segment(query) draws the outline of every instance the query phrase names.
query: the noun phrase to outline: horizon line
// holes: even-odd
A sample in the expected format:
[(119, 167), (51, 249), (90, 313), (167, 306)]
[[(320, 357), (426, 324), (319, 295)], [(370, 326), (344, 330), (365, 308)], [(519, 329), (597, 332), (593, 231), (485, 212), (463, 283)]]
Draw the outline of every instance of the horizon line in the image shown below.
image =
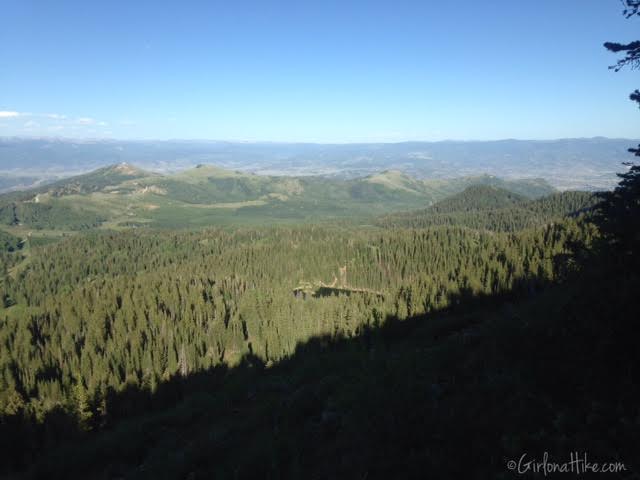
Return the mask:
[(491, 139), (458, 139), (424, 140), (373, 141), (328, 142), (311, 141), (258, 140), (220, 139), (192, 138), (169, 138), (165, 139), (149, 138), (134, 138), (130, 139), (111, 137), (77, 137), (0, 135), (0, 141), (14, 140), (31, 141), (44, 140), (44, 141), (105, 143), (112, 142), (129, 142), (133, 143), (160, 142), (168, 143), (173, 142), (193, 143), (197, 142), (208, 143), (249, 144), (294, 145), (334, 145), (338, 146), (359, 145), (396, 145), (412, 143), (492, 143), (512, 141), (521, 142), (550, 142), (572, 140), (594, 140), (598, 139), (609, 140), (640, 141), (640, 138), (596, 136), (540, 138), (515, 138), (511, 137)]

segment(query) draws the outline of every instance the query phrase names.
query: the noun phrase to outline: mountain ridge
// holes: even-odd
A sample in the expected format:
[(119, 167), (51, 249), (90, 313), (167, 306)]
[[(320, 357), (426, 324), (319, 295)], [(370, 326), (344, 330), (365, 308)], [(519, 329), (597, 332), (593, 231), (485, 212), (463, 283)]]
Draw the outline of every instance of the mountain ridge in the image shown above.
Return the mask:
[(0, 138), (0, 184), (5, 190), (22, 183), (15, 177), (32, 178), (33, 183), (58, 179), (63, 176), (85, 173), (103, 166), (122, 162), (133, 163), (147, 170), (165, 173), (177, 172), (201, 164), (212, 163), (226, 169), (268, 175), (308, 176), (315, 175), (343, 178), (357, 178), (387, 170), (400, 170), (417, 179), (433, 179), (477, 175), (483, 173), (509, 178), (542, 177), (559, 189), (587, 189), (594, 190), (611, 188), (617, 181), (615, 173), (623, 170), (622, 163), (628, 159), (627, 149), (640, 141), (632, 139), (612, 139), (597, 137), (578, 139), (414, 142), (388, 143), (328, 144), (263, 142), (181, 141), (172, 140), (158, 141), (95, 140)]
[[(255, 174), (228, 170), (215, 165), (201, 164), (194, 168), (173, 174), (160, 174), (146, 171), (130, 163), (118, 163), (30, 190), (0, 195), (0, 221), (6, 225), (30, 225), (34, 227), (57, 229), (66, 224), (74, 229), (94, 228), (97, 224), (113, 227), (163, 225), (196, 225), (266, 222), (273, 219), (279, 222), (358, 218), (427, 206), (449, 195), (460, 192), (469, 185), (482, 184), (499, 186), (530, 198), (537, 198), (555, 191), (547, 182), (535, 179), (505, 180), (489, 175), (433, 180), (419, 180), (397, 170), (389, 170), (354, 179), (344, 179), (309, 176), (299, 177)], [(74, 222), (64, 220), (65, 211)]]

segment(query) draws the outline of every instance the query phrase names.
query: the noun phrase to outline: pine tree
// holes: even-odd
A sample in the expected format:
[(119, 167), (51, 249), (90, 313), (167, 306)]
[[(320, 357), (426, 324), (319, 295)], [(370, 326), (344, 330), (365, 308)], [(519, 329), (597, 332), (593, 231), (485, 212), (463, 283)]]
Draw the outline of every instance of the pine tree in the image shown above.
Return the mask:
[(84, 430), (90, 430), (92, 427), (92, 423), (93, 413), (90, 406), (89, 397), (86, 387), (85, 387), (81, 378), (77, 378), (73, 388), (73, 392), (75, 403), (74, 407), (78, 425)]

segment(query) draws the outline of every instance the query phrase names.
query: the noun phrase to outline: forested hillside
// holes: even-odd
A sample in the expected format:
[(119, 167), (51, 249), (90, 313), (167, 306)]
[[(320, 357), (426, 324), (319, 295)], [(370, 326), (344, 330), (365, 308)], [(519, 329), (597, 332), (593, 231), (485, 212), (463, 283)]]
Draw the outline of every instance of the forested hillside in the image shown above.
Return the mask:
[[(75, 238), (31, 252), (30, 265), (15, 279), (8, 277), (0, 294), (5, 300), (0, 340), (7, 347), (2, 355), (3, 398), (14, 398), (17, 392), (38, 417), (57, 405), (73, 406), (72, 387), (80, 378), (98, 407), (109, 388), (121, 389), (128, 383), (152, 386), (174, 375), (201, 370), (222, 363), (234, 365), (249, 352), (266, 361), (277, 361), (293, 353), (297, 344), (316, 335), (333, 333), (354, 336), (365, 326), (379, 324), (388, 316), (400, 318), (441, 310), (468, 297), (535, 291), (555, 278), (554, 257), (566, 253), (568, 244), (591, 235), (582, 223), (568, 221), (545, 229), (499, 236), (452, 227), (425, 231), (381, 232), (354, 232), (323, 228), (179, 234), (103, 234)], [(330, 290), (302, 299), (294, 296), (294, 288), (302, 282), (334, 283), (341, 291)], [(363, 288), (380, 294), (350, 292), (350, 288)]]
[(10, 253), (20, 248), (20, 240), (14, 236), (0, 230), (0, 252), (6, 253)]
[[(614, 72), (640, 67), (640, 42), (629, 20), (640, 20), (640, 0), (621, 0), (622, 17), (601, 2), (250, 2), (42, 2), (23, 0), (0, 5), (0, 480), (494, 480), (601, 479), (640, 480), (640, 149), (633, 109), (617, 108), (619, 86), (640, 107), (640, 90)], [(617, 54), (606, 69), (593, 45)]]
[[(421, 212), (421, 219), (446, 218), (452, 221), (426, 221), (417, 228), (314, 225), (175, 231), (160, 230), (96, 231), (47, 239), (4, 237), (0, 290), (0, 414), (2, 474), (31, 478), (210, 478), (301, 477), (388, 478), (393, 472), (414, 477), (425, 465), (441, 475), (462, 470), (443, 461), (468, 442), (485, 445), (463, 457), (478, 468), (478, 479), (505, 471), (506, 459), (526, 449), (591, 447), (597, 456), (612, 454), (605, 446), (619, 436), (633, 446), (635, 405), (615, 395), (622, 388), (633, 391), (635, 374), (630, 370), (613, 387), (606, 377), (612, 364), (632, 365), (632, 349), (612, 349), (608, 339), (623, 335), (637, 280), (625, 261), (601, 261), (606, 248), (615, 248), (601, 218), (605, 211), (589, 193), (567, 192), (533, 200), (499, 188), (474, 186)], [(574, 395), (586, 391), (601, 403), (585, 403)], [(629, 280), (623, 288), (613, 287), (623, 275)], [(634, 461), (629, 449), (621, 449), (626, 461)], [(610, 320), (604, 330), (598, 323), (603, 316)], [(507, 223), (493, 223), (497, 211)], [(601, 386), (590, 385), (594, 374)]]
[(436, 213), (442, 213), (465, 212), (501, 208), (505, 208), (518, 205), (525, 202), (527, 198), (516, 193), (500, 188), (488, 185), (475, 185), (467, 188), (463, 191), (448, 197), (429, 208), (429, 211)]
[(590, 192), (569, 191), (556, 193), (533, 200), (528, 199), (503, 189), (486, 186), (473, 186), (456, 195), (446, 198), (430, 207), (416, 211), (396, 213), (379, 218), (378, 224), (387, 227), (423, 228), (440, 225), (465, 226), (470, 228), (512, 232), (543, 225), (566, 216), (576, 216), (591, 209), (598, 201), (597, 196)]

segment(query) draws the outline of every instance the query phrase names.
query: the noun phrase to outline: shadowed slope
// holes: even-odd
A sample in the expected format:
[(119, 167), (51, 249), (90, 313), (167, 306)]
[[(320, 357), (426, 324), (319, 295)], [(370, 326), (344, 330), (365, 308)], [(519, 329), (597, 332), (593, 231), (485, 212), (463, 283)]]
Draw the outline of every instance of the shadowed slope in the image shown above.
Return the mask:
[[(545, 451), (562, 463), (572, 451), (585, 452), (595, 461), (622, 461), (632, 472), (638, 459), (633, 447), (640, 439), (633, 419), (637, 413), (638, 375), (638, 351), (625, 333), (637, 303), (633, 293), (639, 282), (636, 275), (621, 289), (613, 285), (614, 275), (603, 288), (594, 281), (602, 271), (515, 304), (505, 300), (469, 297), (448, 313), (399, 321), (390, 318), (382, 328), (364, 329), (356, 338), (320, 337), (299, 346), (292, 357), (270, 367), (248, 354), (234, 370), (222, 367), (184, 377), (176, 377), (153, 393), (131, 388), (113, 397), (108, 405), (114, 416), (137, 410), (140, 415), (97, 434), (76, 431), (66, 445), (45, 444), (48, 448), (26, 478), (423, 478), (425, 470), (441, 478), (508, 478), (507, 461), (525, 454), (540, 459)], [(74, 421), (52, 413), (44, 427), (3, 423), (6, 454), (39, 431), (43, 439), (69, 429)]]

